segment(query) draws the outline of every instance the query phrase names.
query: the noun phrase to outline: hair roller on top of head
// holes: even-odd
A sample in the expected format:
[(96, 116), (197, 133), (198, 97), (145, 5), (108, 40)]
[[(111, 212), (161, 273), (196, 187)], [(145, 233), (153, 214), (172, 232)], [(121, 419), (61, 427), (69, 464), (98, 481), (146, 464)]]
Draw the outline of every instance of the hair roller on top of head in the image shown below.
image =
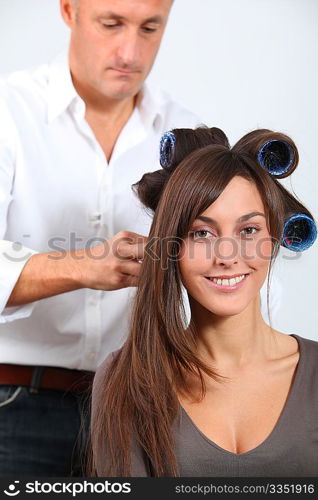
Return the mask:
[(210, 128), (203, 125), (194, 129), (188, 128), (177, 128), (164, 133), (161, 138), (160, 143), (160, 164), (162, 168), (158, 170), (144, 174), (142, 178), (132, 186), (134, 192), (145, 207), (154, 213), (156, 209), (162, 194), (171, 174), (180, 163), (192, 153), (207, 146), (220, 145), (229, 148), (229, 144), (228, 139), (222, 130), (216, 127)]
[(194, 129), (184, 128), (174, 129), (163, 134), (160, 141), (160, 163), (162, 168), (154, 172), (145, 173), (140, 181), (136, 183), (131, 187), (145, 207), (155, 212), (159, 201), (166, 184), (170, 177), (170, 175), (179, 164), (193, 152), (204, 147), (214, 145), (221, 145), (229, 149), (228, 139), (223, 131), (216, 127), (210, 128), (203, 126)]
[(285, 222), (283, 231), (282, 242), (281, 244), (285, 247), (291, 250), (296, 252), (300, 252), (308, 249), (315, 241), (317, 237), (317, 228), (315, 223), (313, 219), (309, 216), (305, 214), (297, 213), (299, 214), (294, 214), (288, 218)]
[(259, 129), (245, 135), (235, 146), (235, 150), (239, 152), (244, 152), (253, 155), (261, 166), (272, 176), (276, 178), (283, 178), (289, 176), (297, 167), (299, 159), (298, 150), (292, 139), (284, 134), (265, 129)]
[(286, 141), (277, 139), (271, 139), (264, 144), (260, 149), (258, 153), (258, 160), (261, 166), (267, 170), (270, 174), (276, 177), (281, 178), (286, 176), (290, 174), (293, 168), (295, 160), (295, 155), (293, 150), (291, 146)]
[(222, 145), (228, 148), (230, 147), (227, 137), (222, 130), (216, 127), (209, 128), (205, 126), (201, 126), (195, 129), (182, 128), (178, 129), (174, 129), (163, 134), (160, 141), (160, 165), (166, 170), (172, 170), (188, 156), (193, 152), (204, 147), (214, 145)]
[(176, 138), (173, 132), (169, 131), (164, 134), (161, 138), (160, 143), (160, 163), (162, 167), (163, 168), (168, 169), (171, 167), (174, 154), (174, 151), (176, 142)]

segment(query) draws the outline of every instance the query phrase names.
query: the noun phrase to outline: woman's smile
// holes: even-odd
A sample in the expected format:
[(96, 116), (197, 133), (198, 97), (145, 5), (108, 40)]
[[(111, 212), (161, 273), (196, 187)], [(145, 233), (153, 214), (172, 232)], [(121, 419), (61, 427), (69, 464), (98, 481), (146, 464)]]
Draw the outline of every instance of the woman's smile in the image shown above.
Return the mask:
[(234, 277), (205, 277), (204, 278), (206, 281), (208, 286), (216, 289), (223, 292), (233, 292), (243, 287), (247, 279), (248, 279), (249, 273), (246, 274), (235, 275)]

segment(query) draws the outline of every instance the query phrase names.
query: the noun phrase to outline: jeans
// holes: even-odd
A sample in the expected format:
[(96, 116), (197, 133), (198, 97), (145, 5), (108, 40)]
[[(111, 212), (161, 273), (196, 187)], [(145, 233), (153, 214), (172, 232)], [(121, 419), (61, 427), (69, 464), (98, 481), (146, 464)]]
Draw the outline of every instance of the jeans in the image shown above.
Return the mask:
[(60, 391), (41, 389), (34, 393), (30, 392), (27, 387), (7, 386), (1, 385), (0, 390), (0, 477), (6, 476), (55, 477), (84, 476), (85, 454), (89, 423), (89, 395), (85, 393), (68, 392), (64, 393)]

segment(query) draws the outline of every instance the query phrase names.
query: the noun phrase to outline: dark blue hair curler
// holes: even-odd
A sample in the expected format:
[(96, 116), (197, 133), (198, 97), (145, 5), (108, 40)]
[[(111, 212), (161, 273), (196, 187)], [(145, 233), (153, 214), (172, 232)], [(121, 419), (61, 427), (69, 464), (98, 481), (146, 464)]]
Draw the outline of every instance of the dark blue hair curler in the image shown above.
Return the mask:
[(295, 161), (295, 153), (290, 145), (286, 141), (278, 139), (271, 139), (264, 144), (259, 150), (258, 155), (258, 161), (262, 167), (268, 171), (272, 175), (276, 177), (284, 177), (292, 172), (296, 166)]
[(285, 222), (283, 232), (282, 242), (281, 244), (285, 247), (291, 250), (296, 252), (300, 252), (305, 250), (309, 248), (315, 241), (317, 237), (317, 228), (315, 223), (312, 218), (305, 214), (294, 214), (288, 218)]
[(169, 169), (171, 166), (174, 154), (174, 150), (176, 142), (176, 138), (173, 132), (167, 132), (161, 137), (160, 144), (160, 163), (163, 169)]

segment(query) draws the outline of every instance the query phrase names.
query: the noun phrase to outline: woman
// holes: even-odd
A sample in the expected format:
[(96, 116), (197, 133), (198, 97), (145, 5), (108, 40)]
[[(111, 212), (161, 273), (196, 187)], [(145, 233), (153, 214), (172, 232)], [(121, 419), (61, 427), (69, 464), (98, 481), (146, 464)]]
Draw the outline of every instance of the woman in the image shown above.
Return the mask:
[[(259, 130), (246, 135), (231, 150), (224, 132), (218, 129), (199, 128), (195, 130), (177, 129), (163, 137), (161, 144), (161, 170), (144, 176), (135, 189), (141, 201), (155, 213), (133, 310), (130, 335), (121, 349), (111, 355), (99, 369), (94, 383), (92, 407), (92, 430), (93, 468), (100, 476), (309, 476), (318, 474), (318, 343), (295, 335), (286, 335), (271, 328), (261, 317), (259, 292), (281, 244), (299, 252), (311, 245), (317, 233), (311, 213), (274, 178), (286, 177), (296, 168), (298, 161), (297, 149), (289, 137), (266, 130)], [(187, 323), (183, 300), (183, 287), (187, 290), (191, 311), (191, 321)]]

